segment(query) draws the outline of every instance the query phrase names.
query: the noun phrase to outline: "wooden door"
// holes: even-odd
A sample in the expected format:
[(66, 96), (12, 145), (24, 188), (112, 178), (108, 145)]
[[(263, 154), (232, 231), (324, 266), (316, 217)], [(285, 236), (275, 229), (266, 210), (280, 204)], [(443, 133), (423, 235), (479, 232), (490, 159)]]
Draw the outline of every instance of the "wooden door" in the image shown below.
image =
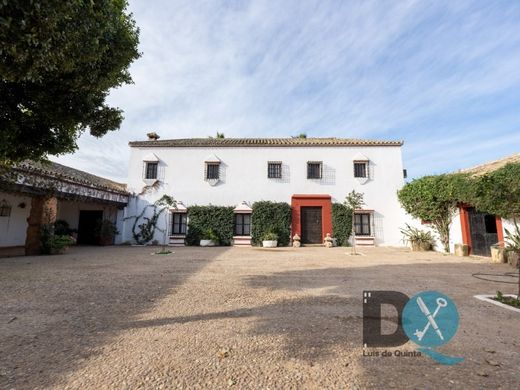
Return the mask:
[(471, 251), (473, 255), (490, 256), (490, 246), (496, 244), (498, 241), (498, 236), (495, 216), (478, 212), (473, 208), (468, 209), (471, 241)]
[(322, 207), (301, 207), (301, 215), (302, 243), (315, 244), (322, 244)]

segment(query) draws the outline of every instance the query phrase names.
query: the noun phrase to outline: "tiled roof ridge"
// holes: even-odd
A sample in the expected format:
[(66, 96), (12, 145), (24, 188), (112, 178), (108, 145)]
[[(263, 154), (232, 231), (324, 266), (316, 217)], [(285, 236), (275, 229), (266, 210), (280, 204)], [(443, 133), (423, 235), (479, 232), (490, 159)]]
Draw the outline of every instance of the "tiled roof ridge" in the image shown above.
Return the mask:
[(68, 180), (72, 182), (97, 188), (104, 189), (115, 192), (127, 194), (128, 192), (125, 184), (117, 182), (80, 170), (63, 165), (52, 161), (44, 162), (36, 162), (27, 160), (15, 166), (17, 170), (30, 172), (43, 175), (51, 176), (58, 179)]
[(402, 146), (404, 141), (374, 140), (330, 137), (318, 137), (300, 138), (297, 137), (293, 138), (199, 138), (185, 138), (156, 140), (134, 141), (129, 143), (130, 146), (169, 147), (183, 147), (218, 146), (230, 147), (231, 146)]

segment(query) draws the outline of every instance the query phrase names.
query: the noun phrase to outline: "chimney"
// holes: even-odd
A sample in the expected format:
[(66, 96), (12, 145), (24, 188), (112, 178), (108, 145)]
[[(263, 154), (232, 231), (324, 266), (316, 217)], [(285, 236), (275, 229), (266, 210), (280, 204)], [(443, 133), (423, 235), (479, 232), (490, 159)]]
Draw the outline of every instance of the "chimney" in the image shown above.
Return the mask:
[(151, 133), (147, 133), (148, 140), (151, 141), (156, 141), (161, 137), (155, 132), (149, 132)]

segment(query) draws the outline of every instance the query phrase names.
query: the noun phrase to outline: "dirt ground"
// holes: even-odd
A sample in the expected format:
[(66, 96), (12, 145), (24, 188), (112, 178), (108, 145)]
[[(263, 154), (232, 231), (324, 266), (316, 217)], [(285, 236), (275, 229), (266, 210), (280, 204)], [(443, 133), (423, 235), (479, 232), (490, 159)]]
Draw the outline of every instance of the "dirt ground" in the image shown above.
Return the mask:
[[(167, 256), (151, 255), (155, 248), (119, 247), (90, 248), (82, 247), (62, 256), (0, 258), (0, 389), (67, 388), (73, 389), (240, 388), (270, 389), (283, 388), (520, 388), (520, 314), (474, 299), (475, 294), (515, 291), (515, 286), (476, 279), (472, 273), (501, 273), (513, 271), (508, 265), (487, 264), (484, 259), (462, 258), (434, 253), (411, 253), (403, 249), (373, 248), (362, 250), (364, 256), (348, 256), (346, 248), (280, 248), (272, 250), (257, 248), (174, 248), (175, 253)], [(364, 357), (362, 346), (362, 290), (399, 290), (411, 296), (420, 291), (437, 290), (449, 295), (458, 305), (461, 321), (457, 336), (439, 350), (449, 355), (464, 357), (464, 362), (455, 366), (443, 366), (426, 357)], [(384, 327), (394, 327), (396, 313), (390, 311)], [(409, 343), (390, 350), (415, 351), (415, 344)]]

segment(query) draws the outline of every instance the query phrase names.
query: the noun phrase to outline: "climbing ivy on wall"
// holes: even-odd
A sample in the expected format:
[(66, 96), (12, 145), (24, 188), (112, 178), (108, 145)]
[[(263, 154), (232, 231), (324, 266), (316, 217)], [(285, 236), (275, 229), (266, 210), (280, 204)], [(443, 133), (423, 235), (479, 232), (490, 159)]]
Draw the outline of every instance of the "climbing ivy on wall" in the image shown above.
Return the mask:
[(251, 230), (252, 242), (255, 245), (260, 245), (265, 234), (270, 232), (275, 233), (278, 237), (278, 246), (287, 246), (290, 241), (292, 213), (289, 203), (281, 202), (260, 201), (254, 203), (252, 207), (252, 232)]
[(188, 208), (188, 230), (186, 240), (188, 245), (198, 245), (204, 233), (211, 229), (218, 237), (221, 245), (230, 245), (233, 237), (233, 207), (221, 206), (192, 206)]
[(337, 241), (338, 246), (349, 246), (349, 242), (348, 239), (350, 236), (352, 228), (352, 211), (349, 207), (344, 204), (338, 203), (332, 203), (332, 218), (333, 236)]

